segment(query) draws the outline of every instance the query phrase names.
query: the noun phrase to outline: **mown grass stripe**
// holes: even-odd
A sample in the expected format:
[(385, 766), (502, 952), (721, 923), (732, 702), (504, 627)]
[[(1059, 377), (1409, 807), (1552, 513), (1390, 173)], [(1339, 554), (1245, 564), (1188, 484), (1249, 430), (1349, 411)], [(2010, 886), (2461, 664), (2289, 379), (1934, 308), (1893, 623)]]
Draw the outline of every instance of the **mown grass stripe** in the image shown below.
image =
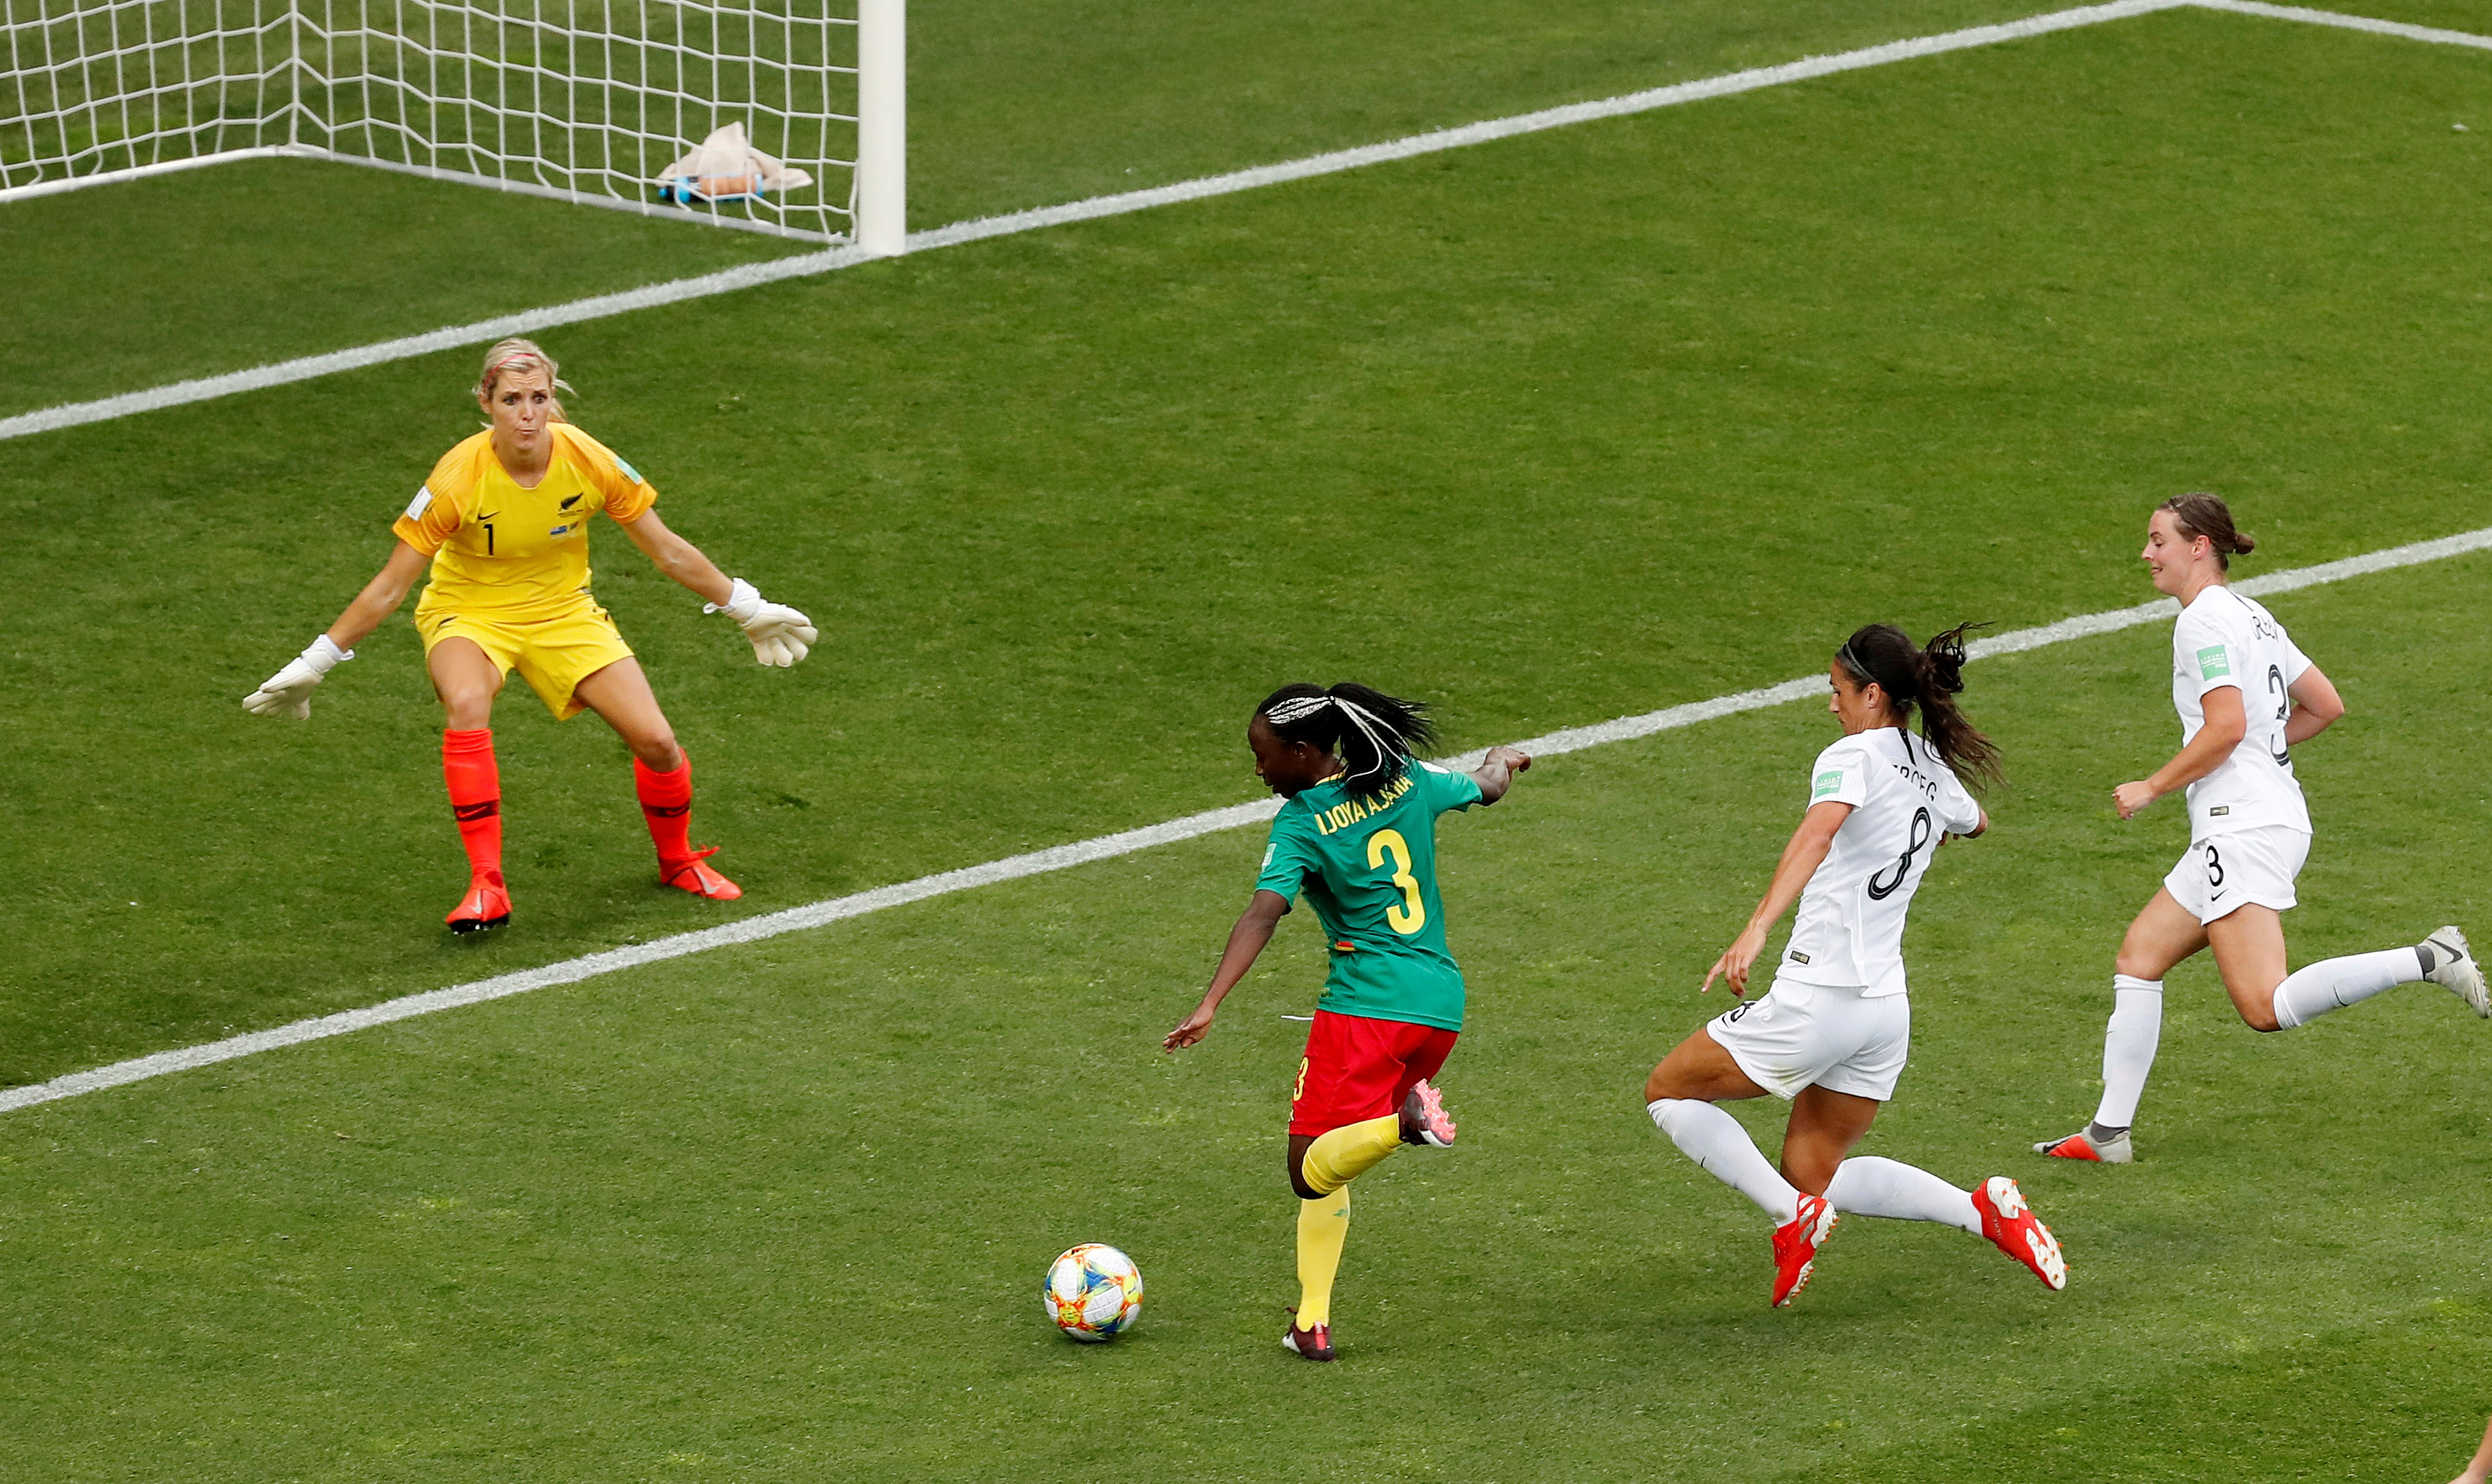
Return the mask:
[[(1161, 823), (948, 871), (714, 927), (583, 956), (74, 1073), (0, 1091), (2, 1113), (422, 1016), (725, 947), (758, 942), (952, 893), (1079, 866), (1268, 820), (1278, 811), (1278, 800), (1261, 800), (1197, 813)], [(1514, 744), (1536, 757), (1559, 755), (1822, 695), (1827, 680), (1814, 673), (1773, 684), (1528, 739)], [(2340, 581), (2492, 548), (2492, 527), (2241, 580), (2239, 590), (2257, 597)], [(2178, 611), (2173, 599), (2161, 599), (1988, 637), (1971, 647), (1974, 659), (2019, 653), (2166, 620)], [(1458, 767), (1476, 766), (1483, 749), (1443, 761)]]

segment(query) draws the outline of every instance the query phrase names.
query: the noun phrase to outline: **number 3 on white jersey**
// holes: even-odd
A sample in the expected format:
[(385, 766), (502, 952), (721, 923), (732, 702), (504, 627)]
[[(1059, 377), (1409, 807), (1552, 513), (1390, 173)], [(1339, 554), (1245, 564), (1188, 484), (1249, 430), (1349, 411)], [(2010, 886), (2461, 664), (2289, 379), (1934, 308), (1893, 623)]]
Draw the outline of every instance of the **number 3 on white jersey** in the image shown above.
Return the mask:
[(1396, 829), (1383, 829), (1369, 837), (1366, 861), (1371, 868), (1381, 867), (1388, 853), (1393, 858), (1395, 869), (1390, 881), (1404, 892), (1405, 905), (1387, 908), (1386, 915), (1388, 924), (1396, 933), (1407, 936), (1418, 933), (1426, 923), (1426, 913), (1416, 879), (1411, 873), (1412, 860), (1407, 841)]

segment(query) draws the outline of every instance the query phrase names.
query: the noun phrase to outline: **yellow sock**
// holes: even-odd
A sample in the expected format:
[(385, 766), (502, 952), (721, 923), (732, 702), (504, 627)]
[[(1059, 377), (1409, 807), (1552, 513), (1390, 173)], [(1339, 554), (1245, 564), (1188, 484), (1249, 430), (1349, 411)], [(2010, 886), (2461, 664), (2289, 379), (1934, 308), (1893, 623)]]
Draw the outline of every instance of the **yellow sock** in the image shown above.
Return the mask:
[(1303, 1291), (1294, 1323), (1301, 1330), (1328, 1323), (1331, 1292), (1343, 1251), (1349, 1221), (1349, 1192), (1346, 1186), (1319, 1199), (1302, 1201), (1297, 1229), (1298, 1273)]
[(1377, 1119), (1333, 1129), (1317, 1138), (1302, 1157), (1301, 1168), (1308, 1185), (1320, 1192), (1333, 1192), (1382, 1161), (1401, 1146), (1399, 1116), (1389, 1115)]

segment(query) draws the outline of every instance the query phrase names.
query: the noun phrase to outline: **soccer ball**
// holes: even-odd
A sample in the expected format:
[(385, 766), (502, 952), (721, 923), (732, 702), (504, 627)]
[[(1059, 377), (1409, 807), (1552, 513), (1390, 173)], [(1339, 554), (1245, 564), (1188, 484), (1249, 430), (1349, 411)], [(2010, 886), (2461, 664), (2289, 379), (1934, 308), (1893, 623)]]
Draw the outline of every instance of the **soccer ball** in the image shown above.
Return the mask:
[(1143, 1282), (1136, 1265), (1119, 1249), (1101, 1243), (1082, 1243), (1061, 1254), (1050, 1266), (1041, 1296), (1048, 1316), (1067, 1336), (1082, 1342), (1103, 1342), (1130, 1327), (1138, 1320), (1143, 1297)]

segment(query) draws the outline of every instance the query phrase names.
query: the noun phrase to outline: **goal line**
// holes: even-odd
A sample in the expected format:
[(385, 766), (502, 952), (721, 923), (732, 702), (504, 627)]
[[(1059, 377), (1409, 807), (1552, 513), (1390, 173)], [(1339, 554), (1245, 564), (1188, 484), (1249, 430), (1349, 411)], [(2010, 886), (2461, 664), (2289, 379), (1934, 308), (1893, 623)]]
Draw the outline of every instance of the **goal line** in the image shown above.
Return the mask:
[[(2105, 3), (1913, 39), (1472, 124), (1209, 177), (970, 220), (905, 235), (903, 251), (925, 250), (1229, 194), (1526, 134), (2169, 11), (2191, 8), (2310, 23), (2427, 43), (2492, 50), (2492, 37), (2252, 0), (2113, 0)], [(884, 254), (850, 246), (631, 289), (355, 347), (0, 418), (0, 441), (73, 427), (274, 387), (569, 325), (846, 269)]]
[[(941, 873), (720, 925), (427, 992), (0, 1091), (0, 1114), (371, 1028), (722, 948), (768, 940), (961, 891), (1060, 871), (1270, 820), (1280, 801), (1267, 798)], [(1819, 673), (1773, 684), (1524, 740), (1514, 744), (1538, 759), (1646, 737), (1706, 721), (1824, 695), (1826, 678)], [(2492, 527), (2243, 579), (2234, 588), (2254, 597), (2282, 593), (2492, 549)], [(1983, 638), (1970, 647), (1976, 659), (2029, 651), (2168, 620), (2179, 611), (2171, 598), (2158, 599)], [(1479, 766), (1484, 749), (1440, 761), (1460, 769)]]

